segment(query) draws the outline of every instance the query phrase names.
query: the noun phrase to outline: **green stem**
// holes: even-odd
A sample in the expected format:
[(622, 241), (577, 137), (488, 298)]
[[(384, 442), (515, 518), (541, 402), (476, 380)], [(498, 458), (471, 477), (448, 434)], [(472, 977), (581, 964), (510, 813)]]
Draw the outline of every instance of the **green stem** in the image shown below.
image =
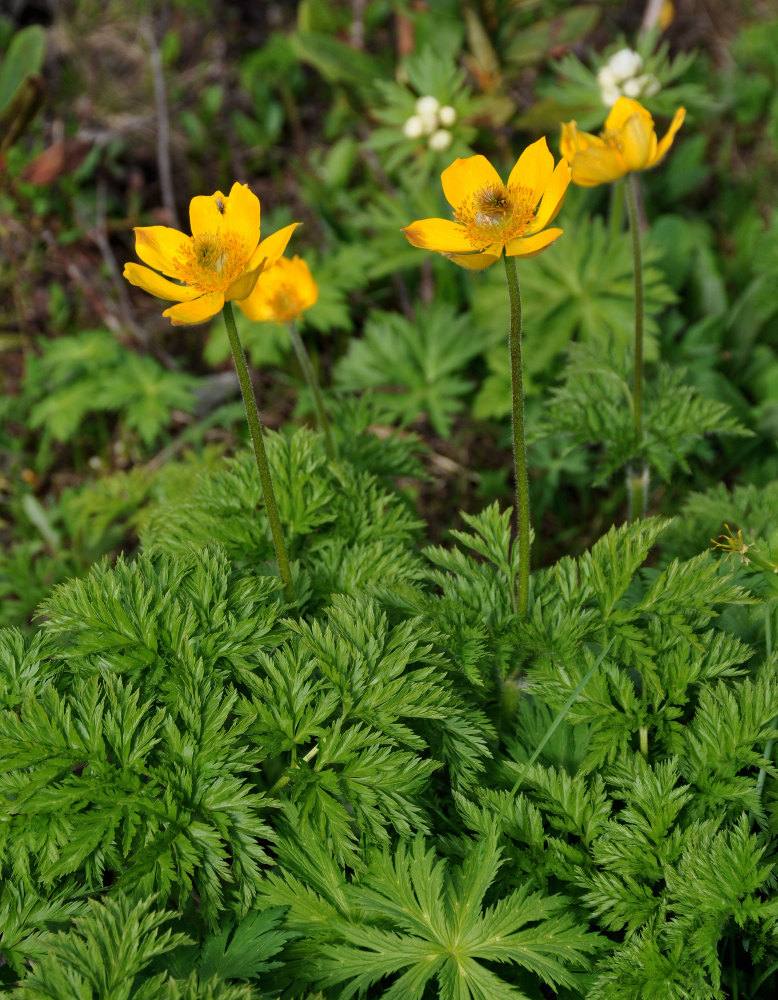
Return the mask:
[(305, 345), (295, 323), (291, 321), (288, 326), (291, 342), (307, 385), (313, 396), (319, 427), (324, 435), (326, 451), (330, 460), (335, 460), (335, 451), (330, 424), (326, 411), (320, 385)]
[(286, 548), (264, 443), (262, 426), (246, 360), (236, 327), (231, 302), (226, 302), (223, 308), (223, 315), (239, 380), (261, 485), (282, 582), (285, 600), (291, 604), (295, 603), (296, 597)]
[[(644, 298), (642, 254), (636, 190), (637, 183), (634, 173), (630, 173), (626, 181), (626, 199), (632, 239), (634, 278), (635, 323), (634, 338), (633, 410), (635, 447), (639, 452), (643, 442), (642, 410), (643, 404), (643, 359), (644, 337)], [(629, 519), (633, 522), (645, 516), (648, 490), (648, 469), (644, 466), (641, 470), (627, 469), (627, 478), (629, 505)]]
[[(271, 796), (290, 782), (291, 778), (290, 771), (298, 765), (293, 761), (286, 773), (279, 778), (269, 790), (267, 794)], [(310, 762), (317, 754), (319, 750), (319, 745), (317, 744), (301, 759), (305, 762)]]
[(521, 299), (515, 260), (504, 253), (504, 261), (510, 300), (510, 352), (512, 399), (512, 418), (519, 558), (518, 593), (511, 592), (512, 605), (522, 619), (528, 616), (529, 609), (530, 535), (530, 509), (524, 419), (524, 398), (521, 347), (522, 319)]

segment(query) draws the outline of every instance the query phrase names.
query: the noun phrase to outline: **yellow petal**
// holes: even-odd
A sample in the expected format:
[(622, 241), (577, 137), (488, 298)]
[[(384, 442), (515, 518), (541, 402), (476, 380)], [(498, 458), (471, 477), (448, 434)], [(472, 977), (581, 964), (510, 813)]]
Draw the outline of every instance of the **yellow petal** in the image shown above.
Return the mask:
[(318, 286), (313, 277), (307, 263), (302, 259), (297, 256), (295, 256), (290, 263), (294, 266), (295, 270), (289, 269), (289, 273), (294, 275), (300, 300), (305, 303), (304, 308), (306, 309), (314, 305), (318, 300)]
[(572, 164), (572, 179), (574, 183), (583, 186), (593, 186), (614, 181), (625, 175), (628, 171), (625, 161), (617, 150), (608, 147), (594, 148), (581, 152), (576, 155)]
[(578, 130), (576, 121), (561, 124), (562, 132), (560, 148), (563, 157), (571, 163), (576, 153), (594, 147), (602, 148), (606, 145), (603, 139), (590, 133)]
[(225, 301), (231, 301), (235, 299), (245, 299), (251, 294), (263, 269), (262, 263), (257, 268), (245, 272), (232, 282), (224, 294)]
[(156, 270), (161, 271), (174, 277), (178, 276), (179, 269), (173, 262), (175, 258), (180, 257), (182, 253), (191, 242), (190, 238), (184, 234), (174, 229), (162, 226), (136, 227), (134, 230), (136, 238), (136, 253), (144, 262)]
[(656, 152), (657, 144), (653, 123), (649, 123), (642, 115), (634, 114), (625, 122), (620, 134), (621, 151), (628, 169), (631, 171), (644, 169), (651, 161)]
[(226, 210), (227, 198), (218, 190), (211, 196), (197, 196), (191, 199), (189, 211), (191, 232), (193, 236), (209, 233), (220, 233), (224, 225), (224, 214)]
[(530, 235), (544, 228), (555, 218), (562, 206), (571, 180), (571, 168), (563, 158), (557, 165), (541, 201), (535, 218), (527, 228), (526, 233)]
[(549, 246), (562, 234), (563, 230), (555, 228), (544, 231), (528, 237), (518, 237), (506, 245), (505, 251), (507, 256), (526, 258), (537, 255)]
[(651, 128), (653, 128), (653, 119), (649, 111), (636, 100), (625, 97), (619, 97), (613, 106), (605, 122), (605, 132), (619, 133), (629, 118), (636, 114), (642, 117)]
[(661, 160), (667, 152), (672, 144), (675, 136), (677, 132), (680, 128), (685, 118), (685, 108), (681, 107), (676, 112), (667, 133), (659, 142), (653, 158), (647, 166), (653, 166)]
[(445, 197), (453, 208), (457, 208), (469, 197), (484, 188), (503, 188), (503, 183), (496, 170), (484, 156), (480, 154), (465, 158), (458, 158), (447, 168), (441, 173), (441, 181)]
[(245, 299), (236, 303), (248, 318), (257, 321), (287, 322), (294, 319), (316, 302), (318, 298), (318, 288), (305, 261), (296, 256), (292, 259), (282, 258), (272, 267), (264, 272), (250, 295)]
[(533, 206), (537, 204), (550, 181), (554, 170), (554, 159), (548, 148), (545, 136), (529, 146), (522, 152), (509, 177), (508, 182), (509, 187), (522, 187), (533, 192)]
[(499, 254), (488, 253), (487, 252), (475, 254), (444, 254), (444, 256), (460, 266), (473, 270), (482, 270), (494, 264), (499, 258)]
[(281, 258), (295, 229), (301, 223), (291, 223), (260, 242), (254, 251), (247, 264), (247, 268), (254, 269), (264, 261), (265, 270), (269, 268)]
[(239, 236), (243, 244), (245, 254), (247, 258), (251, 255), (259, 243), (260, 235), (260, 203), (257, 197), (246, 184), (234, 183), (231, 189), (229, 197), (225, 199), (224, 228), (228, 231)]
[(193, 301), (181, 303), (165, 310), (162, 315), (170, 319), (173, 325), (190, 325), (204, 322), (214, 316), (224, 307), (224, 293), (219, 291), (203, 295)]
[(417, 220), (402, 230), (410, 243), (416, 247), (433, 250), (443, 253), (473, 253), (473, 246), (462, 227), (450, 220), (433, 219)]
[(174, 283), (146, 267), (132, 262), (125, 263), (123, 275), (126, 280), (154, 296), (165, 300), (182, 302), (191, 300), (201, 294), (197, 289)]

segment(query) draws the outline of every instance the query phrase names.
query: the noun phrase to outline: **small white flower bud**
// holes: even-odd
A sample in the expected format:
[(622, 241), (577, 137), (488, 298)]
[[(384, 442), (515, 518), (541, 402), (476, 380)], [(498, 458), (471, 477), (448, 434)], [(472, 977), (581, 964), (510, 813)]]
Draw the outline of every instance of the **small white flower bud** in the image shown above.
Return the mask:
[(417, 139), (425, 133), (424, 123), (421, 117), (417, 115), (414, 115), (407, 119), (403, 126), (403, 132), (405, 136), (411, 139)]
[(615, 104), (618, 99), (621, 96), (621, 92), (617, 86), (613, 85), (614, 86), (601, 87), (600, 93), (603, 104), (609, 107)]
[(448, 127), (453, 126), (457, 119), (457, 111), (451, 106), (447, 105), (440, 108), (438, 113), (438, 117), (441, 125)]
[(415, 107), (417, 114), (423, 118), (436, 116), (440, 107), (439, 101), (434, 96), (424, 96), (417, 99)]
[(639, 74), (643, 67), (643, 60), (639, 53), (629, 48), (625, 48), (615, 53), (609, 60), (608, 65), (618, 81), (626, 80)]
[(597, 77), (597, 81), (601, 89), (616, 87), (617, 83), (616, 77), (609, 65), (604, 65), (598, 70)]
[(451, 145), (452, 139), (452, 133), (444, 129), (439, 129), (432, 134), (427, 142), (430, 149), (436, 152), (441, 152), (445, 150)]
[(659, 80), (654, 74), (648, 73), (650, 74), (644, 74), (640, 79), (644, 81), (642, 89), (643, 95), (647, 97), (651, 97), (656, 95), (660, 91), (661, 87)]
[(430, 135), (437, 130), (439, 124), (437, 114), (432, 115), (420, 115), (418, 116), (422, 124), (422, 135)]
[(626, 80), (622, 85), (622, 91), (624, 96), (635, 99), (641, 96), (642, 91), (641, 78), (638, 77)]

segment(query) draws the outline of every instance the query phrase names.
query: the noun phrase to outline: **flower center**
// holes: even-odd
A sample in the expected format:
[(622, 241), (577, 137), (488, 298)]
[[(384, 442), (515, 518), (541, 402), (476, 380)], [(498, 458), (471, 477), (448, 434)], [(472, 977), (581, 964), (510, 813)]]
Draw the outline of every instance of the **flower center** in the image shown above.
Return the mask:
[(226, 290), (243, 272), (246, 262), (245, 248), (240, 237), (232, 233), (204, 233), (192, 238), (191, 242), (182, 247), (181, 256), (173, 260), (179, 270), (179, 276), (186, 284), (206, 293)]
[(280, 283), (270, 297), (269, 304), (277, 322), (286, 322), (296, 318), (301, 310), (301, 303), (295, 287), (288, 283)]
[(480, 189), (459, 205), (454, 213), (455, 220), (465, 229), (465, 236), (476, 250), (483, 250), (495, 244), (505, 245), (513, 239), (522, 235), (535, 215), (536, 199), (532, 191), (519, 185), (502, 186), (491, 185)]

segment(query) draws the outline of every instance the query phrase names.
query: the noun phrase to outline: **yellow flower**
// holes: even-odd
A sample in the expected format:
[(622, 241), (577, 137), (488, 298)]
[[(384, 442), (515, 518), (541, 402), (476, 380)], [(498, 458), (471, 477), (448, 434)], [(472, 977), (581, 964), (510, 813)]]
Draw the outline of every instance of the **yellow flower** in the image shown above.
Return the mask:
[(295, 255), (292, 259), (281, 257), (275, 265), (265, 270), (249, 296), (236, 303), (249, 319), (259, 321), (290, 322), (318, 301), (318, 287), (312, 276), (307, 263)]
[(528, 147), (520, 156), (505, 185), (487, 158), (481, 155), (458, 159), (441, 174), (443, 192), (453, 209), (454, 220), (430, 219), (416, 221), (403, 230), (411, 245), (439, 252), (464, 268), (483, 269), (494, 263), (504, 250), (507, 256), (530, 257), (542, 251), (563, 233), (562, 229), (544, 229), (556, 216), (562, 205), (570, 179), (570, 169), (563, 159), (555, 166), (546, 139), (542, 138)]
[(156, 297), (179, 303), (162, 312), (175, 325), (201, 323), (219, 312), (227, 301), (244, 299), (251, 293), (262, 270), (273, 265), (281, 256), (297, 223), (293, 223), (260, 242), (260, 202), (245, 184), (235, 183), (227, 197), (218, 190), (213, 196), (197, 196), (191, 200), (189, 212), (192, 237), (165, 226), (135, 227), (137, 254), (149, 267), (130, 262), (124, 265), (124, 278)]
[(638, 101), (621, 96), (613, 106), (606, 120), (604, 130), (599, 137), (579, 130), (575, 121), (562, 124), (561, 152), (571, 166), (573, 183), (583, 186), (593, 186), (618, 180), (629, 172), (648, 169), (656, 165), (666, 154), (685, 118), (685, 108), (678, 109), (665, 136), (658, 142), (652, 115)]

